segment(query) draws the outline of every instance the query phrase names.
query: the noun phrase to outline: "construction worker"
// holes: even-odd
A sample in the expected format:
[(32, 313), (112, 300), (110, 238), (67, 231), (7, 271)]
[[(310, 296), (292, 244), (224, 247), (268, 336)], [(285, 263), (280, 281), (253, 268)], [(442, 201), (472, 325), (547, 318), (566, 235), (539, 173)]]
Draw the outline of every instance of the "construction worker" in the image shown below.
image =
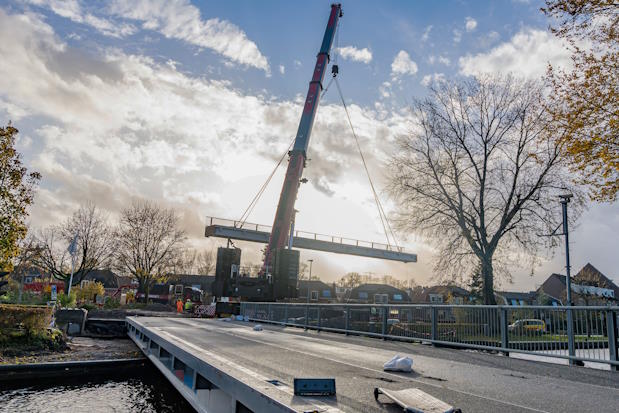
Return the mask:
[(188, 298), (185, 303), (185, 312), (191, 312), (191, 311), (193, 308), (193, 304), (190, 298)]
[(183, 303), (181, 299), (179, 298), (176, 303), (177, 312), (180, 313), (184, 312), (183, 311)]

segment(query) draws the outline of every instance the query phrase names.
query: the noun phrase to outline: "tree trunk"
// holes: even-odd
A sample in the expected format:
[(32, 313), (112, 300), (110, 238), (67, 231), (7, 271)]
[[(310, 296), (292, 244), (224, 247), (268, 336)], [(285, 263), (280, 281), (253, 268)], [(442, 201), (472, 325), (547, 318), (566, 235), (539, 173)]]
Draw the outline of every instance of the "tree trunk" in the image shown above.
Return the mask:
[(144, 300), (145, 304), (149, 304), (148, 303), (149, 296), (150, 282), (146, 281), (144, 284)]
[(495, 295), (494, 297), (493, 279), (492, 256), (481, 257), (481, 272), (483, 283), (483, 301), (485, 305), (496, 305)]

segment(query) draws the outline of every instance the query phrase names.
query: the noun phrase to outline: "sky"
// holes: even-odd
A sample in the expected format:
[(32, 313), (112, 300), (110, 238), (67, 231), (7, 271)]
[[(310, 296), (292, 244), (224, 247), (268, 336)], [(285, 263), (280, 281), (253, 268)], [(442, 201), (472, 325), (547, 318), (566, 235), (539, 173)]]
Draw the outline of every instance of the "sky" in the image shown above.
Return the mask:
[[(20, 130), (18, 146), (26, 165), (44, 175), (29, 220), (33, 229), (59, 223), (85, 202), (93, 201), (113, 219), (135, 199), (149, 199), (178, 210), (191, 247), (211, 249), (224, 241), (203, 238), (206, 216), (238, 220), (294, 137), (305, 96), (330, 9), (330, 1), (225, 1), (153, 0), (117, 1), (1, 0), (0, 9), (0, 124), (10, 121)], [(410, 131), (409, 107), (413, 98), (424, 97), (431, 82), (486, 73), (511, 73), (532, 79), (543, 74), (548, 63), (569, 66), (569, 54), (562, 43), (547, 32), (548, 22), (536, 1), (508, 0), (488, 2), (478, 1), (357, 1), (344, 3), (333, 59), (339, 64), (339, 80), (372, 175), (389, 215), (395, 208), (385, 191), (385, 164), (394, 151), (396, 138)], [(300, 188), (296, 229), (382, 243), (385, 238), (364, 170), (335, 88), (329, 89), (321, 102), (308, 151), (307, 183)], [(418, 255), (418, 262), (406, 264), (302, 250), (301, 260), (313, 259), (313, 273), (330, 282), (351, 271), (379, 275), (388, 274), (424, 285), (436, 283), (440, 276), (432, 272), (434, 252), (430, 242), (411, 234), (397, 234), (404, 246)], [(570, 248), (574, 272), (589, 262), (618, 282), (619, 204), (591, 205), (572, 229)], [(564, 272), (563, 249), (543, 253), (539, 267), (512, 269), (513, 283), (499, 286), (504, 289), (531, 290), (553, 272)], [(268, 225), (272, 223), (286, 163), (278, 170), (248, 221)], [(260, 262), (259, 246), (237, 242), (243, 250), (243, 264)]]

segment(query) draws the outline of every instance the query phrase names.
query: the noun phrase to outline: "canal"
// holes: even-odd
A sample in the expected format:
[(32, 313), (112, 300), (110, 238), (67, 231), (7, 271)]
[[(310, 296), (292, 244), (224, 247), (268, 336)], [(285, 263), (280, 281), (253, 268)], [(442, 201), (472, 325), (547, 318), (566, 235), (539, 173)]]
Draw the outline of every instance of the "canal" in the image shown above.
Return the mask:
[(157, 369), (148, 363), (125, 372), (109, 373), (86, 378), (80, 377), (49, 380), (33, 383), (0, 383), (0, 412), (52, 412), (56, 413), (67, 412), (85, 412), (89, 413), (110, 412), (144, 412), (191, 413), (195, 411)]

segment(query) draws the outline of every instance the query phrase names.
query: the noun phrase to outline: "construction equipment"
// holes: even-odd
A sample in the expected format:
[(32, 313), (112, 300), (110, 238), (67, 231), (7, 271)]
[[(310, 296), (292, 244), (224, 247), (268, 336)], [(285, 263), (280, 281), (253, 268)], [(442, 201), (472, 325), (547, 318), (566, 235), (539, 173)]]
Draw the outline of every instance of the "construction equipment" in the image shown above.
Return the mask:
[(306, 165), (307, 150), (315, 117), (323, 88), (322, 84), (329, 61), (329, 56), (335, 35), (339, 19), (343, 16), (341, 4), (332, 4), (330, 14), (316, 62), (293, 147), (288, 153), (289, 159), (287, 170), (273, 224), (264, 256), (264, 262), (259, 278), (239, 280), (238, 267), (240, 263), (240, 250), (236, 248), (218, 248), (218, 254), (214, 294), (220, 297), (229, 295), (251, 299), (266, 298), (272, 300), (296, 296), (296, 290), (299, 262), (299, 252), (292, 249), (292, 233), (294, 222), (294, 207), (298, 190), (302, 180), (302, 172)]
[(329, 60), (329, 55), (339, 20), (343, 15), (341, 4), (331, 4), (331, 11), (321, 47), (317, 57), (316, 62), (293, 147), (289, 154), (289, 161), (272, 228), (264, 256), (263, 272), (268, 274), (270, 270), (275, 278), (274, 284), (280, 284), (279, 288), (275, 288), (275, 298), (280, 298), (288, 286), (287, 277), (288, 272), (282, 267), (288, 267), (289, 261), (299, 255), (292, 252), (292, 241), (290, 235), (294, 230), (295, 203), (303, 172), (306, 165), (307, 151), (314, 121), (323, 88), (322, 84)]

